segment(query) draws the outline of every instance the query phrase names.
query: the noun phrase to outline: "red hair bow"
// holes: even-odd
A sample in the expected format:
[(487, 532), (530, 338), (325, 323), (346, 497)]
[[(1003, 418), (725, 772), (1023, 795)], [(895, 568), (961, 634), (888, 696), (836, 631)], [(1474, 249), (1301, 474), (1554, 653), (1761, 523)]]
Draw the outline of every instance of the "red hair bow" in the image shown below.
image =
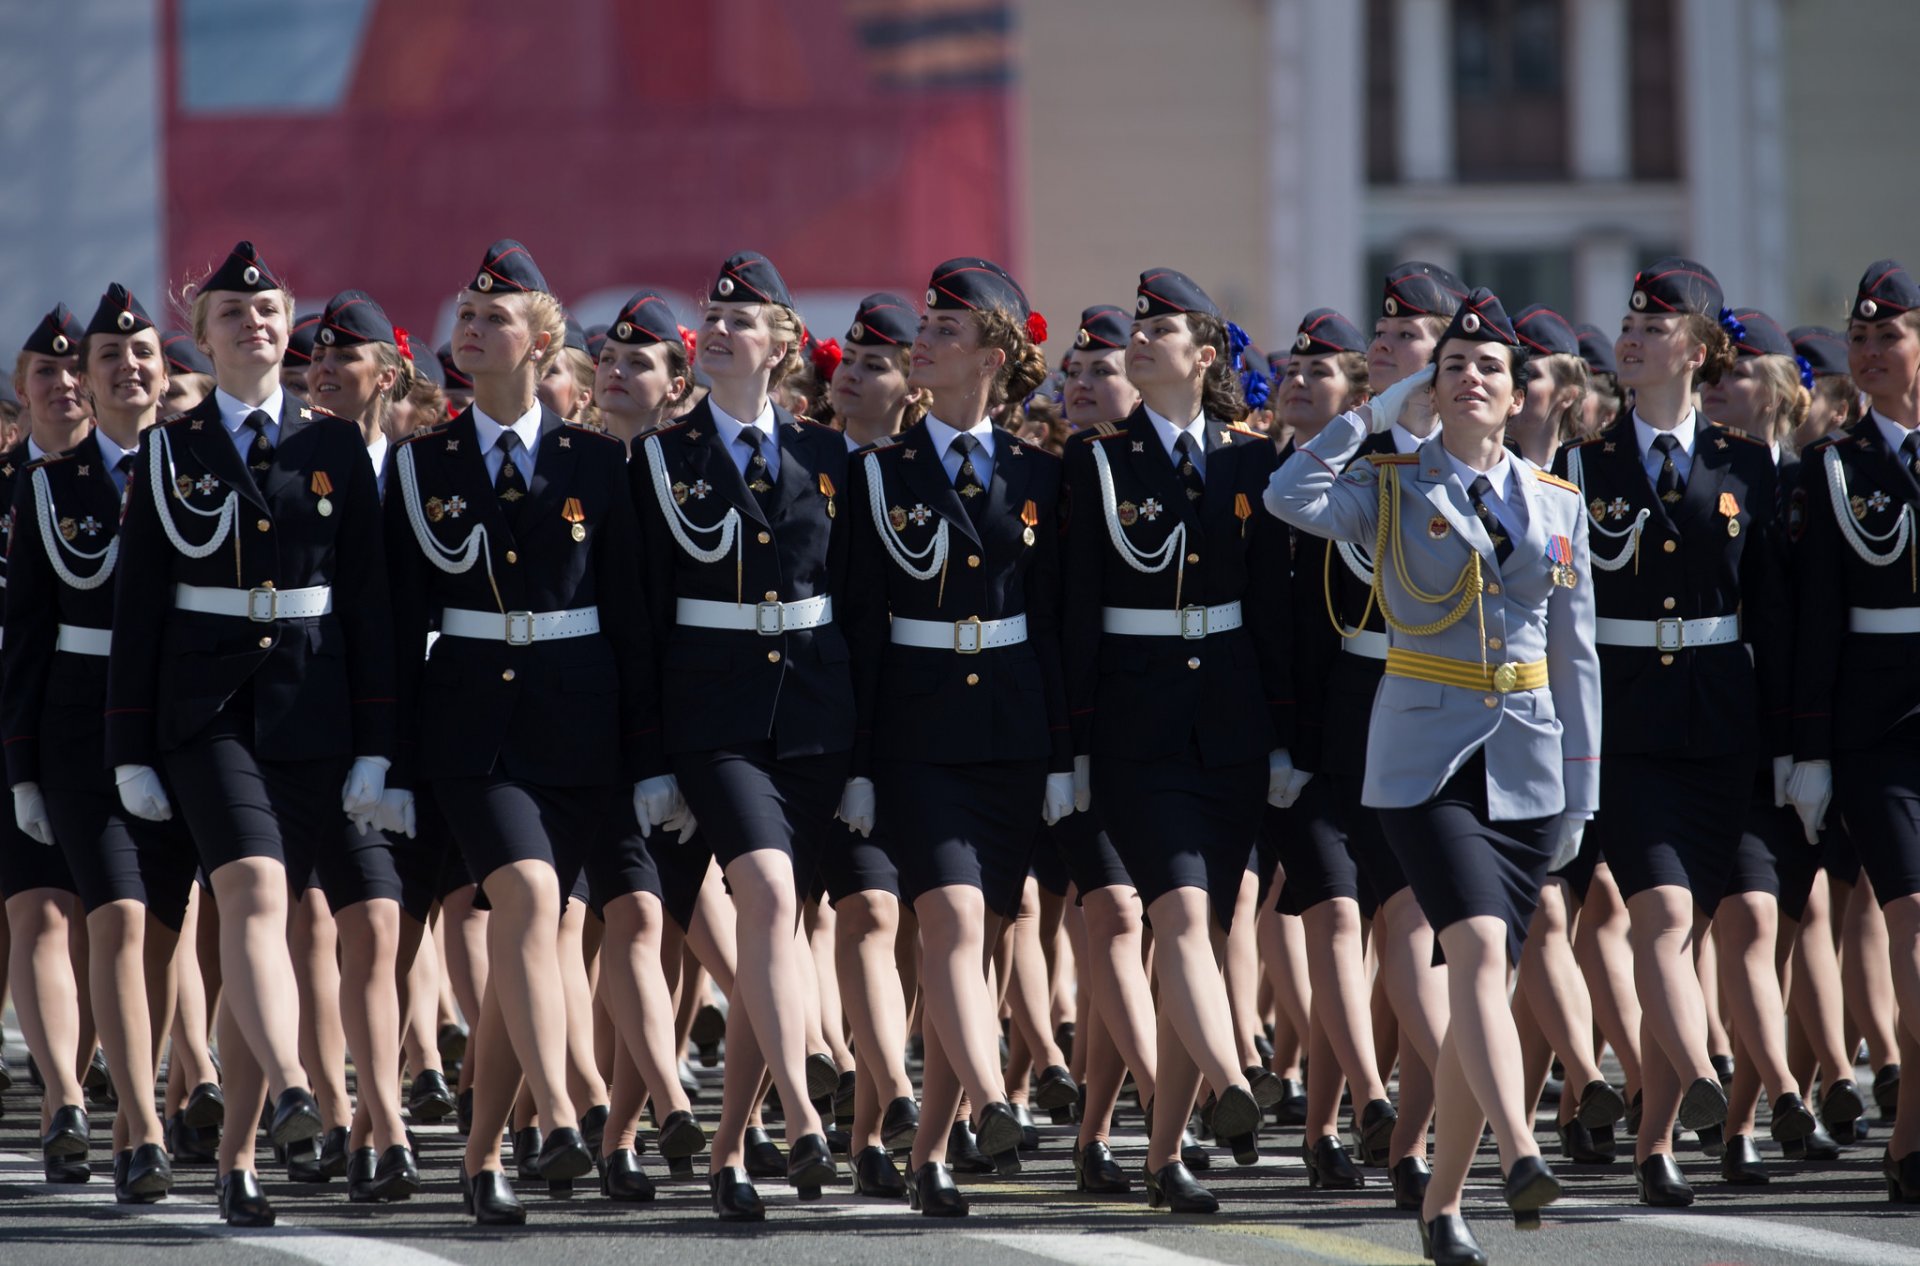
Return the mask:
[(1027, 319), (1027, 331), (1034, 344), (1043, 344), (1047, 341), (1049, 331), (1047, 322), (1043, 315), (1038, 312), (1032, 312)]
[(843, 350), (837, 340), (832, 338), (814, 343), (811, 359), (814, 369), (822, 380), (830, 379), (841, 363), (844, 356)]
[(696, 334), (689, 328), (682, 325), (678, 327), (679, 335), (689, 359), (692, 360), (696, 354)]
[(408, 332), (404, 327), (395, 326), (394, 329), (396, 345), (400, 354), (410, 362), (414, 360)]

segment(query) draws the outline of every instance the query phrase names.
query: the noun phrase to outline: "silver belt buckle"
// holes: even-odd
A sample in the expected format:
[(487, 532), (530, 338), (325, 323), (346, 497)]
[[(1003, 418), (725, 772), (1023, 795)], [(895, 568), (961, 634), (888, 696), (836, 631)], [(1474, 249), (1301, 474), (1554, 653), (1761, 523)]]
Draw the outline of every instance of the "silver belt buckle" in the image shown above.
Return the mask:
[(763, 636), (776, 636), (784, 633), (785, 617), (785, 609), (783, 603), (776, 601), (764, 601), (756, 605), (756, 632)]
[(1209, 611), (1205, 605), (1191, 605), (1180, 609), (1180, 636), (1187, 640), (1199, 640), (1208, 636), (1209, 628)]
[(953, 626), (953, 648), (956, 653), (968, 655), (981, 653), (983, 641), (982, 623), (978, 616), (955, 622)]
[(247, 604), (246, 615), (249, 620), (258, 623), (269, 623), (276, 620), (278, 591), (270, 587), (254, 587), (247, 591)]
[(1656, 633), (1656, 649), (1665, 652), (1679, 651), (1684, 648), (1684, 621), (1679, 618), (1668, 617), (1655, 619)]
[(505, 613), (505, 642), (511, 646), (524, 646), (532, 644), (535, 639), (534, 628), (534, 614), (530, 611), (510, 611)]

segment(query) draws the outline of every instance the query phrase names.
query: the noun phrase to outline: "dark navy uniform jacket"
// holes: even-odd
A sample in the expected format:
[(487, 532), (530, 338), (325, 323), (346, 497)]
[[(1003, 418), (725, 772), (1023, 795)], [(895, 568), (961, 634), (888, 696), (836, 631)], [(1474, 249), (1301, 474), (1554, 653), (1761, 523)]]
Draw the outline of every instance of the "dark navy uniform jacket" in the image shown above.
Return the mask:
[[(1663, 504), (1643, 467), (1631, 414), (1594, 439), (1560, 450), (1555, 473), (1579, 485), (1592, 555), (1598, 618), (1641, 622), (1739, 615), (1742, 641), (1675, 651), (1600, 644), (1604, 754), (1724, 755), (1741, 752), (1786, 754), (1788, 700), (1781, 667), (1791, 659), (1786, 587), (1776, 540), (1770, 532), (1778, 501), (1772, 449), (1737, 431), (1700, 419), (1696, 425), (1691, 467), (1679, 502)], [(1752, 732), (1756, 714), (1776, 718), (1768, 736)], [(1626, 552), (1624, 565), (1608, 570), (1601, 564)], [(1648, 516), (1636, 535), (1632, 527), (1644, 509)]]
[(107, 557), (120, 531), (122, 499), (95, 433), (69, 452), (16, 471), (11, 517), (18, 530), (9, 555), (5, 639), (0, 652), (0, 729), (5, 731), (8, 783), (33, 782), (48, 786), (112, 794), (115, 782), (103, 748), (109, 662), (107, 657), (55, 652), (59, 624), (109, 631), (113, 624), (117, 554)]
[[(1806, 449), (1801, 457), (1800, 479), (1789, 512), (1798, 605), (1792, 754), (1799, 760), (1830, 759), (1837, 753), (1871, 747), (1920, 704), (1920, 634), (1851, 633), (1848, 618), (1853, 608), (1902, 610), (1920, 607), (1916, 575), (1914, 516), (1920, 515), (1920, 486), (1887, 444), (1871, 410), (1853, 426)], [(1904, 548), (1897, 548), (1903, 515), (1907, 523)]]
[[(638, 533), (625, 482), (625, 447), (613, 436), (566, 423), (543, 406), (532, 477), (512, 521), (496, 496), (470, 407), (442, 426), (407, 437), (390, 454), (385, 518), (394, 596), (391, 636), (399, 652), (400, 754), (388, 784), (409, 788), (422, 779), (481, 777), (493, 773), (547, 787), (605, 786), (664, 773), (649, 634), (641, 592)], [(598, 608), (599, 633), (526, 642), (441, 635), (423, 660), (427, 636), (447, 609), (492, 613), (549, 613), (590, 607)]]
[[(1183, 755), (1193, 743), (1209, 767), (1251, 761), (1291, 743), (1293, 731), (1290, 590), (1287, 528), (1263, 509), (1262, 498), (1278, 454), (1265, 436), (1207, 420), (1203, 498), (1191, 502), (1145, 408), (1137, 408), (1122, 425), (1096, 427), (1069, 442), (1065, 464), (1069, 498), (1063, 638), (1075, 754), (1149, 760)], [(1104, 634), (1101, 613), (1107, 607), (1164, 610), (1242, 602), (1242, 628), (1197, 639)], [(1153, 575), (1137, 570), (1118, 552), (1109, 534), (1119, 530), (1138, 552), (1160, 550), (1180, 523), (1188, 531), (1182, 555)], [(1103, 449), (1112, 475), (1116, 522), (1109, 523), (1094, 448)]]
[[(971, 518), (923, 421), (890, 443), (854, 454), (846, 510), (853, 518), (846, 626), (853, 657), (859, 725), (852, 766), (854, 775), (869, 776), (875, 756), (939, 763), (1046, 760), (1051, 772), (1070, 772), (1072, 757), (1059, 638), (1061, 460), (996, 426), (989, 482)], [(889, 617), (945, 623), (967, 620), (993, 621), (1023, 615), (1028, 619), (1026, 642), (972, 653), (891, 644)], [(947, 541), (945, 564), (923, 579), (905, 569), (888, 548), (890, 539), (921, 572), (927, 571), (943, 523)]]
[[(394, 662), (379, 500), (360, 428), (286, 394), (270, 468), (257, 477), (236, 451), (214, 396), (147, 431), (133, 475), (121, 537), (107, 703), (106, 763), (151, 765), (198, 734), (242, 687), (250, 686), (255, 755), (265, 760), (293, 761), (394, 755)], [(174, 586), (181, 583), (230, 589), (332, 587), (332, 611), (324, 616), (267, 620), (175, 610)], [(201, 550), (222, 530), (216, 511), (232, 505), (220, 546), (196, 559), (181, 551), (166, 529), (170, 521), (189, 550)], [(332, 513), (319, 512), (323, 495)]]
[[(763, 510), (727, 450), (704, 399), (679, 422), (637, 440), (629, 472), (640, 524), (646, 595), (658, 657), (668, 753), (709, 751), (771, 741), (779, 758), (846, 752), (854, 745), (855, 713), (847, 640), (840, 622), (848, 549), (848, 452), (842, 434), (773, 407), (779, 450), (771, 510)], [(793, 602), (829, 594), (836, 610), (832, 623), (771, 633), (680, 625), (676, 619), (676, 600), (689, 597), (753, 608), (764, 602)], [(703, 562), (688, 547), (714, 555)]]

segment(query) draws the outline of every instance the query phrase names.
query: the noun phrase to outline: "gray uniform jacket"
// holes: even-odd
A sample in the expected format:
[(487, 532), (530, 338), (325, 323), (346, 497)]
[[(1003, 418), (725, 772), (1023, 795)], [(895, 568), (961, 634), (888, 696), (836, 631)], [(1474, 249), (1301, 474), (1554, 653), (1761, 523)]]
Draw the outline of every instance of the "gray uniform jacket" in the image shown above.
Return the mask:
[[(1367, 423), (1347, 412), (1287, 460), (1271, 478), (1264, 502), (1273, 514), (1303, 531), (1372, 548), (1377, 537), (1383, 464), (1398, 463), (1400, 545), (1410, 583), (1429, 594), (1446, 594), (1459, 578), (1472, 550), (1482, 557), (1485, 664), (1548, 662), (1548, 687), (1502, 694), (1391, 675), (1383, 678), (1374, 703), (1361, 801), (1374, 808), (1414, 807), (1430, 800), (1477, 749), (1484, 749), (1491, 820), (1530, 820), (1562, 813), (1591, 817), (1598, 805), (1601, 706), (1599, 663), (1594, 640), (1595, 608), (1582, 506), (1577, 490), (1515, 457), (1511, 495), (1526, 498), (1527, 527), (1503, 566), (1436, 433), (1409, 457), (1375, 456), (1340, 474), (1367, 435)], [(1475, 664), (1482, 663), (1482, 622), (1470, 608), (1464, 618), (1432, 636), (1411, 636), (1389, 627), (1390, 646)], [(1401, 624), (1429, 625), (1455, 605), (1422, 603), (1404, 589), (1391, 558), (1376, 559), (1391, 609)], [(1551, 551), (1556, 537), (1566, 538), (1574, 584), (1554, 584)]]

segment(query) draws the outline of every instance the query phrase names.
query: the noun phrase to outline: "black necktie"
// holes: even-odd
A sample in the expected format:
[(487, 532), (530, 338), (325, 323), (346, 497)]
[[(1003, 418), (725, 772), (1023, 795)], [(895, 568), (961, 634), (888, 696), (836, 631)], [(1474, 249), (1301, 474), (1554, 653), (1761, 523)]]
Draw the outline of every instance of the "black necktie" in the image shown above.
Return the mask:
[(1678, 440), (1670, 434), (1660, 434), (1652, 442), (1652, 449), (1661, 455), (1662, 463), (1657, 476), (1655, 491), (1664, 504), (1671, 507), (1680, 501), (1685, 487), (1674, 460), (1674, 453), (1678, 446)]
[(1175, 449), (1177, 473), (1190, 501), (1198, 502), (1204, 495), (1204, 478), (1199, 466), (1197, 447), (1191, 433), (1183, 432), (1176, 438)]
[(255, 432), (255, 438), (249, 448), (247, 462), (254, 472), (264, 472), (269, 468), (274, 450), (266, 430), (273, 420), (265, 411), (255, 409), (244, 420), (244, 425)]
[(504, 430), (496, 442), (496, 447), (503, 458), (495, 480), (494, 489), (498, 500), (510, 520), (516, 518), (519, 504), (527, 494), (524, 478), (514, 458), (522, 446), (518, 434), (511, 430)]
[(740, 438), (751, 450), (745, 473), (748, 486), (765, 512), (771, 513), (771, 499), (774, 489), (770, 468), (765, 456), (764, 445), (767, 435), (756, 427), (746, 426), (740, 431)]
[(1902, 458), (1908, 470), (1916, 479), (1920, 479), (1920, 431), (1910, 431), (1904, 439), (1901, 448)]
[(1502, 565), (1507, 561), (1513, 550), (1512, 543), (1487, 501), (1492, 492), (1490, 481), (1484, 474), (1475, 478), (1469, 489), (1477, 517), (1491, 539), (1495, 549), (1496, 560)]

